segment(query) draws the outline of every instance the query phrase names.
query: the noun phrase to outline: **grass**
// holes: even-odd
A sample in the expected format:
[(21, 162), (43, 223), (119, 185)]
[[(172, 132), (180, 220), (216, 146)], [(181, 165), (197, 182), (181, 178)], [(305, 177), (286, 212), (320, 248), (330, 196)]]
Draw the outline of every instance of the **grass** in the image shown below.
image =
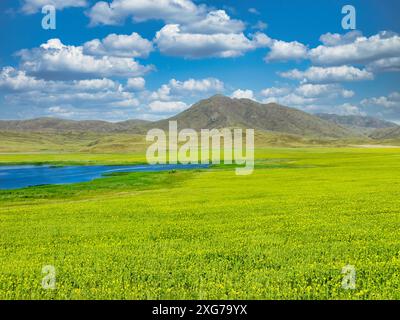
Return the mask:
[(124, 153), (120, 154), (108, 153), (50, 153), (52, 154), (44, 153), (20, 153), (0, 154), (0, 165), (7, 165), (16, 164), (20, 165), (29, 164), (73, 165), (100, 165), (104, 164), (113, 165), (125, 165), (146, 163), (146, 158), (142, 151), (135, 153)]
[[(257, 160), (254, 175), (236, 176), (232, 167), (218, 166), (208, 170), (120, 174), (91, 182), (65, 186), (46, 186), (0, 192), (0, 299), (400, 299), (400, 149), (302, 148), (263, 148), (256, 151)], [(144, 156), (138, 152), (133, 154), (9, 154), (0, 156), (0, 163), (49, 163), (53, 164), (78, 163), (126, 163), (141, 162)], [(57, 290), (43, 290), (41, 268), (46, 265), (54, 265), (57, 272)], [(342, 290), (342, 269), (346, 264), (354, 265), (357, 273), (355, 290)]]

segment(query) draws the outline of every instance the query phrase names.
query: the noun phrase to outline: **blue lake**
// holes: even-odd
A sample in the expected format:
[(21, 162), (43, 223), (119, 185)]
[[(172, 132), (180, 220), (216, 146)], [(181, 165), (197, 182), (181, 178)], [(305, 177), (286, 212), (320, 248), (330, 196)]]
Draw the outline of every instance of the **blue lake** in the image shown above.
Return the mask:
[(184, 169), (196, 169), (207, 168), (209, 165), (193, 164), (184, 165), (182, 164), (166, 164), (163, 165), (107, 166), (103, 165), (83, 166), (66, 166), (60, 167), (44, 165), (39, 166), (29, 165), (0, 166), (0, 189), (17, 189), (32, 186), (58, 184), (66, 184), (91, 181), (100, 178), (106, 174), (121, 172), (153, 172)]

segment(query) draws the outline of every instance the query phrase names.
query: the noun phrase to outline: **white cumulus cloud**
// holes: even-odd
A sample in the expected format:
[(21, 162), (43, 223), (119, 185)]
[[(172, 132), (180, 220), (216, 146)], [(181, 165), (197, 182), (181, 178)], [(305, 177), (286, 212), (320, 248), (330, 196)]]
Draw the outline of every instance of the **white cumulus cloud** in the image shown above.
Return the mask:
[(336, 106), (333, 109), (334, 113), (341, 115), (353, 115), (366, 116), (366, 113), (361, 110), (360, 109), (359, 107), (353, 104), (348, 103), (344, 103), (344, 104)]
[(143, 77), (138, 77), (134, 78), (129, 78), (127, 81), (127, 83), (126, 88), (129, 89), (136, 91), (144, 90), (145, 88), (146, 81), (145, 80)]
[(153, 112), (162, 113), (166, 113), (177, 112), (182, 111), (188, 108), (188, 106), (186, 103), (179, 101), (154, 101), (149, 104), (149, 109)]
[(134, 32), (130, 35), (123, 35), (111, 34), (106, 37), (102, 40), (96, 39), (86, 42), (83, 46), (83, 53), (85, 54), (97, 56), (104, 56), (129, 57), (134, 57), (146, 58), (153, 49), (152, 43), (148, 40), (143, 38), (137, 33)]
[(102, 24), (107, 25), (116, 25), (123, 22), (130, 16), (134, 21), (139, 22), (150, 20), (161, 20), (167, 22), (175, 22), (182, 23), (200, 19), (201, 16), (204, 16), (206, 10), (204, 5), (197, 5), (189, 0), (133, 0), (114, 0), (109, 3), (104, 1), (99, 1), (89, 10), (88, 15), (91, 20), (92, 25)]
[(367, 69), (375, 73), (378, 72), (399, 72), (400, 70), (400, 57), (392, 57), (390, 58), (385, 58), (377, 60), (372, 62), (367, 65)]
[(28, 49), (24, 49), (18, 52), (21, 59), (21, 69), (32, 75), (42, 78), (49, 79), (53, 78), (56, 79), (87, 78), (106, 77), (118, 76), (125, 77), (133, 77), (142, 75), (152, 70), (152, 67), (142, 65), (130, 58), (125, 58), (109, 56), (105, 56), (97, 57), (84, 54), (82, 46), (65, 45), (58, 39), (50, 39), (38, 48)]
[(232, 93), (231, 97), (237, 99), (248, 99), (255, 100), (254, 92), (251, 90), (246, 90), (238, 89)]
[(386, 108), (400, 108), (400, 92), (394, 92), (386, 96), (374, 97), (362, 100), (361, 103), (362, 106), (376, 106)]
[(33, 14), (40, 11), (45, 5), (53, 5), (57, 10), (61, 10), (65, 8), (74, 7), (83, 7), (87, 6), (88, 2), (85, 0), (23, 0), (22, 11), (23, 13), (28, 14)]
[(259, 34), (255, 35), (252, 39), (247, 38), (243, 33), (221, 33), (211, 34), (189, 33), (183, 32), (178, 24), (168, 24), (156, 33), (155, 41), (161, 53), (172, 56), (181, 56), (187, 58), (221, 57), (225, 58), (241, 56), (246, 52), (257, 48), (264, 45), (263, 40), (266, 40)]
[(214, 93), (220, 92), (224, 90), (224, 84), (221, 80), (214, 78), (210, 78), (198, 79), (190, 78), (190, 79), (182, 81), (174, 79), (171, 79), (168, 83), (164, 84), (158, 89), (150, 94), (150, 100), (170, 101), (179, 98), (190, 96), (195, 96)]
[(372, 73), (366, 70), (356, 68), (356, 67), (344, 65), (345, 66), (331, 67), (311, 67), (305, 71), (301, 71), (297, 69), (279, 73), (282, 77), (291, 79), (300, 80), (303, 82), (319, 83), (342, 82), (346, 82), (366, 80), (372, 80), (374, 77)]
[(336, 33), (332, 34), (333, 33), (327, 33), (320, 36), (320, 41), (326, 46), (335, 46), (347, 44), (354, 42), (357, 38), (362, 37), (362, 33), (358, 30), (354, 30), (349, 32), (345, 34), (340, 34)]
[(33, 77), (28, 76), (24, 71), (18, 70), (12, 67), (8, 66), (3, 68), (0, 73), (0, 91), (21, 91), (38, 90), (42, 89), (46, 87), (46, 82), (43, 80), (37, 79)]
[(306, 46), (301, 43), (296, 41), (288, 42), (283, 41), (279, 40), (271, 40), (269, 45), (270, 51), (265, 58), (265, 62), (278, 61), (297, 60), (306, 59), (308, 50), (307, 46)]
[(284, 87), (269, 87), (271, 88), (266, 88), (261, 91), (261, 95), (265, 97), (273, 97), (282, 96), (287, 94), (290, 92), (290, 88)]
[[(366, 37), (353, 33), (344, 41), (345, 36), (340, 37), (340, 36), (327, 35), (323, 36), (322, 40), (330, 45), (322, 45), (310, 50), (309, 55), (310, 58), (313, 63), (323, 65), (332, 65), (355, 64), (359, 63), (364, 64), (368, 64), (381, 59), (393, 57), (400, 57), (400, 36), (394, 33), (388, 32), (382, 32), (370, 37)], [(332, 40), (335, 38), (339, 38), (336, 40)]]
[(354, 96), (354, 92), (350, 90), (343, 89), (340, 85), (334, 84), (313, 84), (307, 83), (309, 84), (304, 84), (299, 86), (296, 90), (296, 92), (304, 97), (311, 98), (316, 97), (339, 96), (345, 98), (350, 98)]
[(219, 33), (238, 33), (242, 32), (245, 28), (245, 24), (239, 20), (231, 19), (229, 15), (223, 10), (216, 10), (208, 12), (205, 18), (182, 26), (182, 31), (190, 33), (212, 34)]
[(224, 90), (224, 83), (218, 79), (214, 78), (196, 79), (191, 78), (185, 81), (179, 81), (172, 78), (169, 83), (169, 87), (174, 91), (178, 93), (184, 93), (186, 92), (191, 93), (196, 92), (200, 93), (211, 92), (218, 92)]

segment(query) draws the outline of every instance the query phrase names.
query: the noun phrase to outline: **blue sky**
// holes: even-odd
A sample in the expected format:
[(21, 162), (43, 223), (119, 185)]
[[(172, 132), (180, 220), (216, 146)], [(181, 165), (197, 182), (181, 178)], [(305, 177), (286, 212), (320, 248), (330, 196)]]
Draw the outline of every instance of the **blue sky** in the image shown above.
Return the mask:
[[(324, 1), (306, 0), (259, 1), (127, 0), (92, 1), (88, 0), (23, 0), (19, 1), (0, 1), (0, 119), (22, 119), (46, 116), (75, 119), (100, 119), (115, 121), (136, 118), (155, 120), (176, 114), (200, 99), (219, 93), (236, 98), (249, 98), (264, 103), (275, 102), (314, 113), (321, 112), (344, 114), (371, 115), (400, 122), (400, 18), (400, 2), (395, 0)], [(42, 7), (45, 3), (56, 7), (56, 30), (42, 29)], [(356, 30), (343, 30), (342, 25), (342, 7), (350, 3), (356, 10)]]

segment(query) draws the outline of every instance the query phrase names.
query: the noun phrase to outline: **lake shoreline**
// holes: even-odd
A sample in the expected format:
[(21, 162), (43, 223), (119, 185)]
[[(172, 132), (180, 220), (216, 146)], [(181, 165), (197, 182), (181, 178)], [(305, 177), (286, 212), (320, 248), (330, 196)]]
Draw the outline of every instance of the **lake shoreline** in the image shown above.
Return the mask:
[(170, 171), (182, 170), (205, 169), (209, 168), (209, 165), (199, 164), (167, 164), (151, 165), (147, 164), (139, 165), (67, 165), (63, 166), (44, 164), (32, 164), (28, 165), (22, 164), (16, 165), (6, 165), (0, 166), (0, 178), (1, 176), (0, 190), (14, 190), (29, 187), (48, 185), (54, 185), (69, 184), (85, 182), (89, 182), (98, 179), (105, 178), (117, 173), (151, 172)]

